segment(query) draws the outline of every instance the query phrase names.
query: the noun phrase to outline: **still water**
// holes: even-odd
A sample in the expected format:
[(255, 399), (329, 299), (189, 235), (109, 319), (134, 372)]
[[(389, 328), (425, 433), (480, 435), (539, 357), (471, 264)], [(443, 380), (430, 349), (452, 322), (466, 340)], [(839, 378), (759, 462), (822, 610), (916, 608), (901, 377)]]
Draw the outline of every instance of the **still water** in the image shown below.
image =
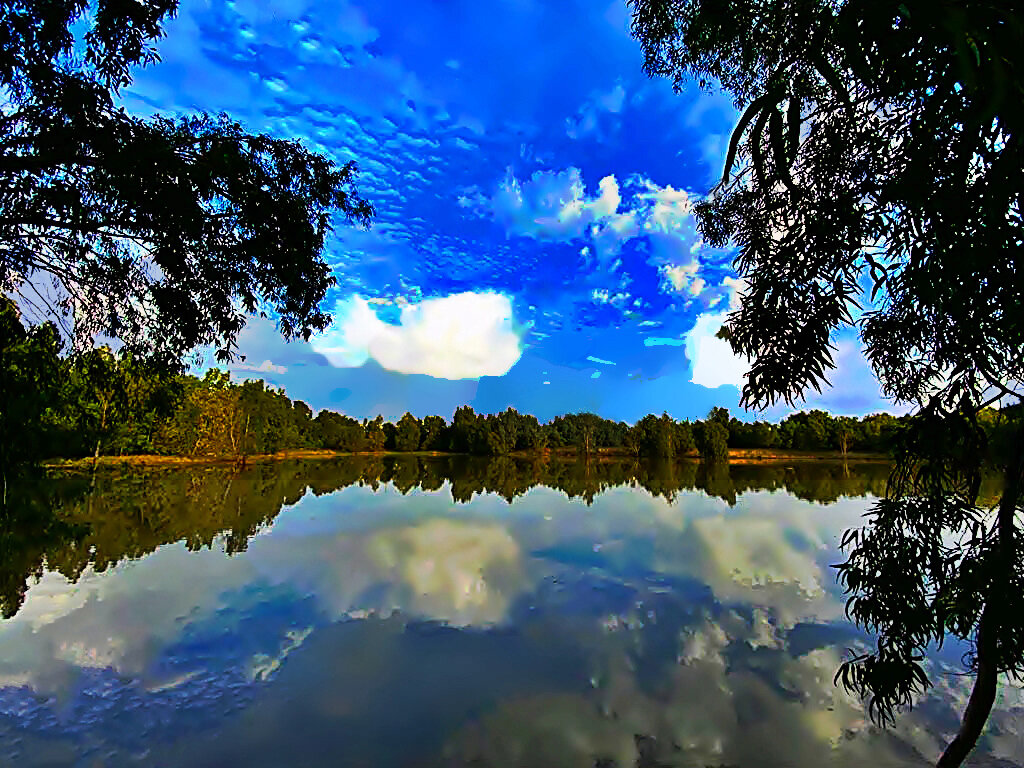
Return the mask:
[[(830, 564), (841, 561), (837, 542), (885, 488), (883, 465), (779, 464), (710, 469), (697, 465), (407, 458), (261, 464), (239, 472), (216, 467), (104, 473), (91, 494), (87, 477), (61, 476), (49, 484), (57, 520), (5, 534), (0, 586), (0, 765), (25, 766), (632, 766), (908, 766), (930, 764), (955, 729), (972, 680), (956, 674), (963, 649), (949, 646), (929, 662), (934, 691), (884, 733), (866, 723), (861, 703), (832, 684), (843, 655), (870, 640), (847, 623)], [(981, 749), (989, 766), (1024, 765), (1022, 689), (1004, 685)]]

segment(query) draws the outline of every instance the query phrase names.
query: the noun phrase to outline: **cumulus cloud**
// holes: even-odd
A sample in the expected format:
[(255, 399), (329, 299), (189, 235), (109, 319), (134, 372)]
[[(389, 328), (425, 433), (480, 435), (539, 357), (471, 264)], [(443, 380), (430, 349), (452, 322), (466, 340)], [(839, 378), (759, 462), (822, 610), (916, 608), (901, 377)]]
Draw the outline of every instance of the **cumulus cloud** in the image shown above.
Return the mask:
[[(687, 191), (657, 184), (646, 178), (634, 176), (625, 181), (629, 196), (627, 201), (615, 175), (604, 176), (599, 182), (597, 194), (588, 196), (580, 170), (570, 167), (562, 171), (538, 171), (526, 180), (517, 179), (510, 169), (495, 193), (482, 208), (504, 226), (507, 233), (547, 241), (569, 242), (579, 240), (588, 242), (580, 254), (613, 272), (622, 264), (618, 257), (625, 242), (639, 238), (645, 240), (646, 262), (660, 272), (663, 292), (686, 294), (690, 297), (700, 296), (706, 287), (705, 279), (698, 275), (701, 267), (700, 254), (705, 249), (696, 225), (691, 197)], [(732, 289), (719, 283), (708, 295), (708, 300), (721, 299)]]
[(517, 234), (541, 240), (567, 241), (583, 237), (589, 227), (598, 226), (591, 234), (598, 235), (605, 226), (614, 226), (621, 230), (629, 229), (628, 221), (617, 216), (617, 211), (621, 201), (621, 194), (615, 177), (610, 175), (600, 179), (598, 195), (587, 198), (580, 170), (572, 167), (562, 171), (537, 171), (525, 183), (516, 178), (510, 169), (490, 202), (493, 214), (509, 234)]
[(689, 264), (663, 265), (659, 270), (662, 278), (664, 290), (671, 290), (678, 293), (688, 292), (693, 293), (693, 286), (703, 286), (704, 281), (697, 276), (700, 264), (695, 261)]
[(628, 293), (620, 292), (613, 294), (606, 289), (594, 289), (591, 294), (591, 298), (594, 303), (601, 304), (609, 304), (615, 306), (623, 305), (630, 297)]
[(715, 336), (727, 318), (725, 314), (705, 314), (698, 316), (696, 324), (685, 336), (685, 352), (692, 365), (692, 383), (712, 389), (724, 385), (730, 385), (742, 388), (748, 366), (746, 362), (734, 354), (728, 342)]
[(311, 346), (336, 367), (359, 367), (372, 358), (385, 369), (410, 374), (422, 374), (445, 379), (465, 379), (504, 375), (519, 359), (522, 353), (521, 335), (513, 326), (513, 314), (510, 299), (503, 294), (467, 292), (444, 297), (433, 298), (401, 306), (398, 325), (387, 323), (378, 317), (367, 300), (356, 295), (337, 303), (335, 308), (336, 320), (330, 329), (310, 340)]

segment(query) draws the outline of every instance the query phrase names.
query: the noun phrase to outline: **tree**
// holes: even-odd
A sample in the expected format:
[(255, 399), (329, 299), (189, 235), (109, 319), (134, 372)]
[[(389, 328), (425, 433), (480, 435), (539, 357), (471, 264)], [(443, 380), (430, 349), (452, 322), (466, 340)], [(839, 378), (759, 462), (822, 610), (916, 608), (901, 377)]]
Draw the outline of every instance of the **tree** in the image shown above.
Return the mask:
[(446, 436), (447, 427), (446, 423), (442, 417), (432, 415), (424, 418), (422, 422), (421, 433), (421, 442), (420, 449), (427, 451), (438, 451), (447, 449)]
[(831, 439), (833, 443), (840, 451), (845, 459), (851, 443), (854, 438), (858, 426), (856, 420), (850, 417), (836, 417), (832, 422), (831, 435)]
[(132, 352), (178, 366), (182, 355), (202, 344), (214, 344), (219, 359), (230, 358), (247, 315), (274, 313), (284, 336), (306, 338), (330, 322), (318, 306), (334, 280), (321, 253), (336, 210), (349, 222), (367, 224), (374, 211), (354, 189), (355, 165), (339, 166), (291, 141), (249, 134), (225, 115), (140, 119), (115, 104), (119, 90), (131, 83), (133, 69), (159, 61), (153, 44), (163, 35), (162, 24), (177, 9), (177, 0), (87, 3), (83, 0), (11, 0), (0, 11), (0, 152), (0, 188), (6, 190), (0, 210), (0, 294), (18, 296), (19, 303), (37, 319), (55, 319), (78, 348), (88, 347), (97, 333), (120, 339)]
[(419, 421), (410, 413), (406, 412), (398, 422), (395, 441), (395, 447), (397, 451), (416, 451), (419, 447), (421, 430)]
[(715, 422), (720, 424), (727, 429), (728, 429), (730, 422), (730, 415), (728, 409), (721, 407), (713, 407), (708, 414), (707, 419), (708, 422)]
[(825, 448), (828, 441), (831, 429), (831, 418), (829, 414), (820, 410), (813, 410), (809, 412), (802, 411), (788, 416), (783, 423), (783, 428), (789, 437), (789, 447), (800, 450), (815, 450)]
[(627, 449), (635, 458), (639, 458), (643, 451), (645, 439), (642, 428), (639, 424), (630, 427), (625, 436), (624, 444)]
[(384, 430), (384, 421), (382, 416), (378, 415), (374, 420), (364, 423), (366, 450), (373, 451), (381, 451), (385, 449), (386, 439), (386, 434)]
[(695, 442), (691, 426), (688, 421), (674, 422), (674, 430), (673, 443), (676, 456), (685, 456), (695, 449)]
[(109, 438), (113, 425), (123, 420), (128, 410), (126, 381), (118, 358), (107, 346), (88, 350), (75, 358), (71, 367), (71, 386), (76, 392), (75, 403), (81, 415), (78, 421), (78, 428), (94, 437), (93, 463), (92, 468), (94, 473), (104, 444)]
[(245, 431), (244, 416), (240, 403), (240, 389), (231, 385), (229, 372), (209, 369), (198, 387), (194, 387), (189, 393), (190, 407), (185, 411), (194, 421), (190, 426), (191, 437), (195, 438), (185, 455), (240, 456), (243, 452), (242, 439)]
[(39, 460), (45, 444), (40, 429), (41, 417), (53, 401), (61, 364), (59, 357), (61, 342), (55, 327), (51, 323), (25, 329), (14, 303), (0, 295), (0, 403), (0, 461), (0, 513), (6, 510), (8, 482), (22, 465)]
[[(837, 328), (855, 323), (886, 396), (917, 406), (916, 418), (897, 434), (896, 459), (885, 497), (876, 504), (869, 526), (843, 537), (850, 556), (839, 572), (852, 617), (879, 636), (875, 651), (845, 662), (836, 679), (868, 698), (871, 718), (885, 725), (930, 684), (919, 662), (927, 647), (949, 633), (971, 644), (970, 670), (978, 675), (958, 733), (939, 760), (939, 766), (958, 766), (977, 742), (994, 700), (999, 673), (1024, 674), (1024, 565), (1015, 514), (1021, 506), (1024, 432), (1019, 431), (1010, 453), (992, 454), (976, 415), (993, 398), (1021, 399), (1024, 376), (1024, 309), (1016, 276), (1024, 266), (1020, 172), (1024, 161), (1020, 103), (1024, 90), (1024, 22), (1017, 2), (846, 0), (796, 0), (786, 4), (756, 0), (632, 0), (634, 33), (643, 45), (647, 73), (722, 85), (743, 112), (731, 139), (722, 183), (695, 208), (704, 240), (714, 246), (738, 243), (737, 270), (747, 283), (739, 309), (729, 315), (725, 334), (735, 352), (751, 361), (742, 399), (746, 407), (762, 407), (781, 399), (791, 404), (810, 387), (819, 388), (834, 365), (830, 340)], [(981, 468), (987, 460), (1002, 469), (1006, 483), (994, 520), (976, 504)], [(867, 285), (871, 291), (866, 310), (854, 316)]]
[[(481, 440), (479, 423), (481, 419), (470, 406), (461, 406), (455, 411), (450, 432), (450, 450), (457, 453), (466, 453), (475, 452)], [(487, 436), (483, 436), (484, 442)]]
[(327, 410), (322, 410), (313, 421), (319, 425), (323, 447), (328, 449), (349, 452), (357, 452), (366, 450), (366, 440), (364, 427), (358, 420)]
[(525, 448), (531, 452), (543, 454), (548, 451), (548, 441), (547, 434), (534, 417), (533, 421), (528, 424), (525, 436)]
[(579, 414), (574, 414), (576, 426), (576, 442), (577, 450), (583, 455), (588, 456), (596, 451), (598, 444), (596, 438), (601, 418), (595, 414), (591, 413), (581, 413)]
[(728, 433), (725, 427), (718, 421), (709, 420), (704, 422), (701, 433), (700, 450), (701, 455), (706, 461), (719, 462), (728, 460)]
[(292, 422), (295, 430), (299, 437), (300, 444), (306, 448), (319, 448), (321, 442), (320, 437), (313, 422), (312, 410), (304, 401), (297, 400), (292, 403)]

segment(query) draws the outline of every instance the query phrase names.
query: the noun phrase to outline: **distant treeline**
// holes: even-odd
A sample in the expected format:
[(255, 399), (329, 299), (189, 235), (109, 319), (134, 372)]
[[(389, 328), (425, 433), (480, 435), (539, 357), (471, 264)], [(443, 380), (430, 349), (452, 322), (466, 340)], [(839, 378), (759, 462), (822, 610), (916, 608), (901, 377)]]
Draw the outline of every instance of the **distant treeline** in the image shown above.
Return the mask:
[[(232, 381), (228, 373), (212, 368), (202, 377), (167, 374), (123, 353), (115, 353), (104, 347), (62, 356), (59, 338), (51, 324), (26, 330), (11, 302), (0, 302), (0, 346), (5, 364), (0, 367), (0, 384), (8, 404), (0, 413), (4, 437), (0, 445), (3, 466), (50, 458), (150, 454), (196, 457), (242, 457), (288, 450), (325, 449), (347, 452), (432, 451), (498, 456), (521, 452), (539, 453), (569, 449), (582, 454), (613, 452), (639, 457), (670, 458), (698, 454), (707, 459), (726, 458), (729, 449), (829, 450), (888, 453), (908, 418), (881, 413), (860, 418), (834, 417), (820, 409), (792, 414), (779, 423), (739, 421), (722, 408), (714, 408), (703, 421), (677, 421), (666, 415), (647, 415), (632, 425), (587, 413), (567, 414), (542, 425), (536, 417), (510, 410), (485, 416), (466, 406), (459, 408), (450, 423), (438, 415), (419, 419), (407, 412), (396, 424), (379, 417), (360, 420), (325, 409), (314, 416), (311, 407), (258, 380)], [(983, 411), (982, 421), (996, 430), (999, 411)]]
[(821, 410), (794, 413), (778, 423), (740, 421), (723, 408), (714, 408), (705, 420), (677, 421), (665, 414), (645, 416), (633, 425), (609, 420), (592, 413), (567, 414), (542, 424), (537, 418), (511, 408), (498, 414), (477, 414), (469, 405), (457, 409), (450, 423), (438, 415), (418, 419), (408, 412), (394, 424), (380, 417), (360, 420), (326, 409), (314, 416), (309, 406), (258, 380), (231, 381), (229, 373), (211, 368), (204, 377), (159, 375), (125, 355), (119, 356), (102, 347), (64, 360), (56, 399), (47, 406), (40, 424), (41, 456), (71, 458), (98, 455), (154, 454), (200, 457), (239, 457), (303, 449), (326, 449), (346, 452), (433, 451), (495, 456), (567, 448), (583, 454), (611, 451), (641, 457), (670, 458), (697, 454), (707, 458), (724, 458), (729, 448), (819, 450), (887, 453), (907, 418), (881, 413), (860, 418), (834, 417)]
[(739, 421), (722, 408), (714, 408), (704, 421), (676, 421), (666, 414), (645, 416), (633, 425), (609, 420), (592, 413), (566, 414), (543, 424), (535, 417), (509, 409), (498, 414), (480, 415), (468, 406), (458, 408), (450, 423), (440, 416), (417, 418), (408, 412), (394, 424), (380, 417), (360, 420), (326, 409), (315, 415), (309, 406), (258, 380), (232, 381), (228, 373), (212, 368), (201, 378), (191, 375), (162, 375), (130, 357), (99, 348), (61, 359), (55, 386), (29, 441), (39, 456), (51, 458), (146, 454), (198, 457), (239, 457), (303, 449), (326, 449), (346, 452), (433, 451), (495, 456), (569, 449), (582, 454), (613, 452), (639, 457), (670, 458), (698, 454), (706, 458), (724, 458), (729, 448), (824, 450), (887, 452), (905, 420), (884, 413), (860, 418), (834, 417), (821, 410), (792, 414), (778, 424)]

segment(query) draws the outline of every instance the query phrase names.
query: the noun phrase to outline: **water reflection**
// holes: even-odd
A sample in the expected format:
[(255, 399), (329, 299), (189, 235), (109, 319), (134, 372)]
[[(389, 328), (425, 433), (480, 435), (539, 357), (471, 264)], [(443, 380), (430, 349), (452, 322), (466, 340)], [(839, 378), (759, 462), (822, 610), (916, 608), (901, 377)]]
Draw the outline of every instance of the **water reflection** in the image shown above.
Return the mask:
[(354, 485), (376, 489), (389, 484), (404, 495), (413, 490), (434, 491), (446, 486), (454, 502), (465, 504), (480, 494), (495, 494), (510, 503), (536, 486), (558, 490), (569, 498), (592, 504), (598, 495), (620, 486), (639, 487), (672, 503), (679, 493), (698, 490), (734, 505), (738, 495), (753, 490), (785, 490), (799, 498), (827, 504), (844, 497), (878, 495), (884, 490), (887, 468), (882, 464), (845, 465), (828, 463), (710, 466), (693, 462), (638, 463), (615, 461), (534, 461), (503, 458), (488, 460), (470, 457), (429, 458), (368, 456), (326, 461), (288, 462), (256, 465), (240, 471), (232, 467), (208, 466), (196, 469), (142, 469), (102, 472), (93, 490), (88, 475), (69, 473), (41, 480), (47, 492), (42, 500), (39, 486), (29, 490), (36, 508), (0, 528), (0, 609), (5, 617), (13, 616), (20, 605), (28, 578), (41, 574), (42, 563), (75, 581), (88, 565), (100, 572), (122, 560), (142, 557), (163, 544), (182, 541), (190, 551), (211, 546), (219, 538), (227, 555), (244, 551), (250, 538), (271, 524), (282, 508), (297, 503), (309, 490), (318, 497)]
[[(952, 729), (969, 681), (939, 674), (940, 692), (885, 734), (865, 725), (860, 704), (831, 684), (841, 653), (865, 639), (845, 622), (830, 570), (839, 532), (858, 521), (871, 496), (884, 488), (885, 466), (742, 465), (711, 472), (699, 465), (501, 461), (404, 457), (255, 466), (239, 473), (224, 468), (109, 473), (90, 496), (87, 479), (70, 477), (50, 486), (59, 503), (55, 527), (18, 561), (4, 561), (5, 607), (14, 617), (0, 625), (0, 760), (19, 765), (670, 766), (925, 765)], [(1009, 759), (1024, 752), (1011, 707), (1023, 704), (1018, 689), (1005, 689), (984, 752)], [(43, 574), (22, 599), (22, 586)]]

